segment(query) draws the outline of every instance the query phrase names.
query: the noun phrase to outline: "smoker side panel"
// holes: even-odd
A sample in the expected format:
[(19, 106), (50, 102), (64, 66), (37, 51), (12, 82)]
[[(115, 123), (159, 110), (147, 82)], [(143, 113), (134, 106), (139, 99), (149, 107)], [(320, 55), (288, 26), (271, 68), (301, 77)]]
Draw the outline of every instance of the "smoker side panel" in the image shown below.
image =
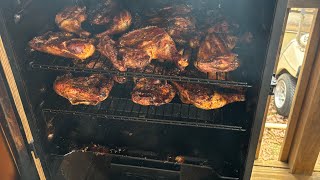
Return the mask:
[(247, 158), (245, 165), (245, 169), (243, 179), (250, 179), (254, 161), (257, 146), (263, 118), (270, 89), (270, 85), (274, 67), (276, 58), (279, 51), (279, 45), (282, 41), (281, 37), (285, 20), (287, 13), (287, 6), (288, 0), (278, 0), (272, 28), (271, 36), (269, 42), (267, 55), (262, 78), (260, 89), (258, 102), (254, 120), (252, 127)]

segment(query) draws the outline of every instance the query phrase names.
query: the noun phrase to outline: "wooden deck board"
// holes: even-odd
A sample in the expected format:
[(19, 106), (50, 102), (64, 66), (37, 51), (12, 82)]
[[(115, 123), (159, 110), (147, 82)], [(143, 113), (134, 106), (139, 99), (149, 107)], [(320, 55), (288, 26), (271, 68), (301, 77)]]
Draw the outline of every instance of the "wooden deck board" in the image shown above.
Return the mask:
[(320, 172), (314, 172), (312, 176), (294, 175), (290, 173), (290, 169), (284, 168), (271, 167), (257, 166), (255, 165), (253, 168), (253, 172), (251, 178), (251, 180), (319, 180), (320, 178)]

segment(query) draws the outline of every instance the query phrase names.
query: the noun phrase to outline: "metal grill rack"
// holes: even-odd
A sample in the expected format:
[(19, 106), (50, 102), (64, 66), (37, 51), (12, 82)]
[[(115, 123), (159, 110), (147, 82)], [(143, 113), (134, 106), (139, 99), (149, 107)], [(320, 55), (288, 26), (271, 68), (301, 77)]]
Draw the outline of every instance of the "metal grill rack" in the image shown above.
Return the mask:
[(65, 99), (54, 93), (47, 95), (46, 101), (42, 103), (41, 110), (46, 113), (65, 114), (71, 114), (77, 116), (86, 116), (92, 118), (94, 117), (126, 121), (132, 121), (148, 123), (156, 123), (181, 126), (187, 126), (222, 129), (237, 131), (246, 131), (246, 124), (245, 117), (239, 115), (245, 111), (243, 102), (231, 104), (223, 108), (209, 111), (200, 109), (192, 105), (181, 104), (177, 98), (171, 103), (157, 107), (155, 106), (143, 106), (133, 103), (129, 97), (116, 97), (111, 95), (108, 99), (96, 106), (91, 106), (81, 105), (73, 106)]
[(52, 71), (62, 71), (82, 73), (94, 73), (114, 75), (126, 77), (131, 77), (142, 78), (142, 77), (158, 79), (163, 80), (168, 80), (184, 82), (193, 83), (197, 83), (217, 85), (221, 85), (238, 87), (242, 87), (247, 88), (252, 86), (245, 82), (241, 82), (226, 80), (219, 80), (209, 79), (207, 75), (203, 74), (203, 76), (199, 77), (191, 77), (183, 75), (168, 75), (165, 71), (169, 70), (168, 68), (163, 70), (163, 72), (159, 74), (155, 74), (155, 73), (151, 71), (145, 72), (147, 71), (138, 72), (129, 69), (129, 70), (125, 72), (121, 72), (113, 68), (111, 63), (105, 58), (101, 56), (97, 55), (87, 60), (90, 61), (98, 61), (102, 62), (106, 66), (103, 68), (94, 68), (96, 67), (88, 68), (80, 65), (76, 65), (71, 61), (73, 60), (61, 57), (54, 56), (38, 52), (31, 52), (29, 58), (28, 56), (29, 62), (29, 66), (33, 69), (39, 69)]

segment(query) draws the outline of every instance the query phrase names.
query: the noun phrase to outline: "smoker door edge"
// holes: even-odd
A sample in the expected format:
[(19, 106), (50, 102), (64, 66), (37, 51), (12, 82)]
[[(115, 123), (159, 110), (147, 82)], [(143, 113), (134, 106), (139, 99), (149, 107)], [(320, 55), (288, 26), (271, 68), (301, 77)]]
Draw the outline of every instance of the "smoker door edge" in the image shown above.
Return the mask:
[(285, 28), (284, 23), (286, 22), (286, 18), (288, 13), (287, 8), (288, 0), (277, 0), (277, 4), (274, 17), (271, 35), (269, 42), (267, 55), (263, 73), (262, 80), (260, 88), (257, 109), (255, 115), (251, 133), (245, 168), (243, 179), (250, 179), (255, 158), (256, 150), (258, 142), (262, 124), (262, 122), (266, 106), (267, 99), (269, 95), (270, 88), (270, 84), (272, 77), (276, 59), (278, 55), (280, 48), (280, 44), (282, 41), (284, 29)]
[[(9, 60), (9, 59), (5, 50), (4, 44), (3, 43), (1, 35), (0, 37), (0, 60), (2, 67), (3, 72), (5, 76), (6, 81), (8, 84), (11, 95), (14, 102), (11, 104), (15, 105), (17, 113), (18, 113), (24, 132), (28, 145), (33, 144), (34, 141), (26, 114), (24, 109), (18, 89)], [(46, 179), (44, 173), (40, 160), (36, 156), (34, 151), (30, 151), (32, 159), (34, 160), (34, 163), (38, 172), (40, 179)], [(16, 146), (17, 147), (21, 146), (21, 144)], [(16, 134), (12, 134), (13, 136)]]

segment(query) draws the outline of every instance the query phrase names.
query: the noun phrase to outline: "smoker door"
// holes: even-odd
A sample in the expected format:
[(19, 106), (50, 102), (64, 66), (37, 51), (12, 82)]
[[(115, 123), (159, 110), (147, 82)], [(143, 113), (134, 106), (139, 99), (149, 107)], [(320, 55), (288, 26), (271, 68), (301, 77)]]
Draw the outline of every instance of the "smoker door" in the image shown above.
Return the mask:
[[(39, 179), (39, 178), (35, 163), (38, 163), (39, 159), (38, 160), (33, 149), (33, 140), (30, 131), (28, 132), (29, 128), (30, 128), (28, 124), (23, 124), (20, 118), (19, 110), (23, 110), (17, 106), (16, 102), (19, 103), (19, 95), (16, 90), (16, 86), (11, 69), (8, 65), (8, 55), (5, 50), (6, 50), (3, 44), (3, 37), (1, 33), (0, 38), (0, 60), (1, 64), (0, 73), (0, 115), (0, 121), (1, 127), (0, 131), (2, 131), (8, 147), (9, 147), (11, 155), (13, 156), (13, 160), (17, 170), (17, 178), (30, 179), (30, 180)], [(0, 26), (0, 33), (1, 31), (3, 27)], [(2, 23), (0, 16), (0, 24)], [(17, 92), (14, 95), (13, 91)], [(25, 134), (29, 132), (29, 135)]]
[(285, 28), (285, 24), (288, 13), (287, 8), (288, 0), (278, 0), (276, 9), (274, 17), (271, 35), (269, 42), (267, 55), (263, 73), (262, 80), (259, 92), (259, 97), (257, 106), (257, 110), (255, 114), (255, 118), (252, 126), (252, 130), (250, 140), (247, 160), (245, 166), (245, 170), (243, 179), (250, 179), (255, 158), (256, 150), (257, 146), (262, 125), (263, 118), (267, 103), (267, 99), (270, 94), (270, 90), (271, 86), (270, 87), (273, 71), (274, 73), (275, 62), (280, 52), (280, 48), (282, 43), (282, 38), (283, 29)]

